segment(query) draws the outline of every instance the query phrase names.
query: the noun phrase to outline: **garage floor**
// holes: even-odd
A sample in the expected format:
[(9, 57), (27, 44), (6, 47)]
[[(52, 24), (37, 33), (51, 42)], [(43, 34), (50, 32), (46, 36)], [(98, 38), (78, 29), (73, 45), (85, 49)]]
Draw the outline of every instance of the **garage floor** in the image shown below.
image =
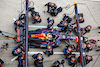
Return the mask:
[[(85, 35), (87, 37), (90, 39), (94, 39), (96, 40), (100, 39), (100, 34), (97, 33), (100, 31), (97, 27), (100, 26), (100, 16), (99, 18), (100, 14), (100, 3), (99, 1), (95, 2), (97, 1), (83, 0), (76, 0), (77, 2), (77, 3), (81, 3), (82, 4), (78, 4), (78, 10), (79, 13), (83, 13), (84, 15), (85, 22), (81, 24), (80, 23), (80, 27), (84, 27), (91, 24), (92, 28), (91, 32)], [(14, 21), (13, 18), (16, 18), (17, 19), (20, 12), (25, 9), (25, 6), (24, 1), (26, 0), (1, 0), (0, 3), (0, 30), (15, 34), (16, 33), (14, 29), (14, 23), (13, 25)], [(65, 13), (68, 14), (72, 13), (70, 16), (69, 14), (69, 16), (73, 18), (75, 14), (76, 13), (73, 13), (72, 12), (74, 7), (71, 7), (69, 10), (63, 9), (64, 10), (55, 17), (50, 16), (48, 13), (44, 13), (47, 9), (48, 8), (43, 5), (49, 2), (53, 2), (56, 3), (58, 7), (65, 7), (69, 4), (74, 4), (74, 2), (75, 0), (29, 0), (29, 1), (33, 1), (34, 3), (35, 11), (39, 12), (41, 16), (42, 20), (43, 21), (39, 24), (34, 24), (37, 26), (46, 26), (47, 24), (47, 20), (46, 20), (49, 16), (50, 18), (55, 20), (55, 22), (54, 26), (55, 26), (60, 22), (63, 17), (64, 12)], [(13, 59), (14, 57), (11, 53), (11, 52), (15, 46), (18, 46), (18, 44), (14, 43), (14, 41), (13, 40), (9, 40), (4, 37), (1, 34), (0, 37), (0, 47), (4, 42), (4, 41), (9, 43), (9, 46), (7, 50), (4, 50), (0, 52), (0, 57), (3, 61), (4, 59), (5, 65), (4, 63), (3, 67), (17, 67), (18, 63), (18, 61), (16, 60), (12, 62), (11, 61), (12, 57)], [(52, 63), (57, 60), (61, 60), (66, 58), (65, 57), (64, 55), (53, 55), (49, 57), (46, 56), (48, 55), (43, 55), (44, 57), (44, 67), (51, 67)], [(95, 54), (99, 54), (100, 52), (96, 52), (95, 50), (96, 48), (93, 49), (93, 50), (85, 54), (92, 55), (93, 57), (93, 61), (91, 62), (87, 65), (84, 67), (93, 67), (93, 65), (95, 61), (98, 56), (99, 55), (95, 55)], [(62, 41), (59, 47), (54, 49), (54, 52), (61, 52), (63, 49), (67, 44), (63, 41), (63, 43)], [(27, 67), (35, 67), (33, 63), (32, 55), (28, 55), (28, 60), (29, 66)], [(35, 49), (37, 48), (33, 49), (32, 48), (28, 50), (31, 52), (41, 52), (46, 49)], [(99, 64), (100, 66), (100, 56), (94, 66), (95, 67), (100, 67)], [(29, 14), (29, 25), (33, 25), (32, 23), (32, 19), (30, 15), (30, 11)], [(68, 65), (68, 61), (66, 60), (64, 65), (66, 66), (64, 67), (71, 67)], [(31, 27), (30, 26), (29, 30), (34, 30), (37, 28)], [(73, 23), (76, 21), (73, 19), (72, 23)], [(99, 44), (100, 42), (98, 42), (99, 47), (100, 46)], [(20, 3), (22, 2), (23, 4)], [(13, 36), (12, 34), (11, 36)], [(77, 56), (79, 56), (78, 54)], [(93, 46), (94, 48), (94, 45)]]

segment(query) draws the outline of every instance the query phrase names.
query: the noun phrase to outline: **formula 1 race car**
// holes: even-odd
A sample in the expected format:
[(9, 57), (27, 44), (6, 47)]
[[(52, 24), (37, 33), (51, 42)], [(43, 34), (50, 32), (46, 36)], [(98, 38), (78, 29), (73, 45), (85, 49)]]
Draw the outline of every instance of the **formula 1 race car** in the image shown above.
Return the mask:
[(34, 31), (29, 31), (29, 46), (33, 47), (31, 46), (40, 47), (46, 47), (48, 41), (49, 42), (52, 44), (54, 44), (52, 45), (56, 47), (59, 46), (59, 42), (60, 42), (58, 39), (59, 32), (58, 31), (53, 29), (54, 30), (50, 29), (38, 29)]
[(76, 40), (77, 38), (77, 37), (66, 35), (61, 35), (58, 33), (60, 32), (55, 29), (51, 29), (43, 28), (42, 29), (38, 29), (33, 31), (29, 31), (28, 35), (29, 34), (28, 38), (29, 40), (29, 47), (32, 47), (30, 48), (35, 47), (40, 47), (44, 48), (42, 47), (46, 48), (47, 46), (47, 42), (48, 42), (54, 47), (58, 47), (60, 43), (60, 40), (68, 40), (66, 39)]

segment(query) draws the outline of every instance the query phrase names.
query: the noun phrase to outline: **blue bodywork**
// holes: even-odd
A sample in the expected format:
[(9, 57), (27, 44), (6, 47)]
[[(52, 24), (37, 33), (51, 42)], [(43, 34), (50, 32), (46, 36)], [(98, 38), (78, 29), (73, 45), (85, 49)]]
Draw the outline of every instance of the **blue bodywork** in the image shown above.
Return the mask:
[[(65, 35), (61, 35), (58, 33), (60, 32), (55, 29), (51, 29), (43, 28), (42, 29), (38, 29), (33, 31), (29, 31), (29, 46), (32, 47), (32, 46), (39, 47), (45, 47), (46, 49), (47, 43), (48, 42), (50, 42), (50, 44), (55, 44), (51, 46), (55, 47), (59, 46), (60, 42), (60, 40), (72, 39), (71, 40), (75, 39), (75, 37), (73, 36)], [(44, 35), (42, 38), (40, 37), (41, 38), (37, 37), (31, 37), (33, 34), (34, 36), (38, 34), (45, 34), (45, 38)], [(50, 36), (52, 37), (49, 37)]]
[[(57, 42), (59, 40), (55, 39), (59, 35), (59, 32), (56, 30), (55, 29), (52, 30), (52, 29), (46, 29), (44, 28), (44, 29), (38, 29), (34, 31), (29, 31), (29, 47), (31, 45), (31, 46), (35, 46), (35, 47), (45, 47), (46, 48), (47, 42), (50, 42), (50, 44), (57, 44), (55, 42)], [(31, 35), (34, 35), (34, 34), (41, 34), (44, 33), (46, 35), (46, 37), (43, 37), (43, 39), (37, 37), (37, 38), (31, 37)], [(48, 34), (50, 34), (51, 38), (46, 38)], [(55, 35), (55, 38), (52, 38), (52, 35)], [(55, 45), (58, 46), (58, 45)], [(54, 42), (54, 41), (56, 41)], [(57, 35), (57, 36), (56, 36)]]

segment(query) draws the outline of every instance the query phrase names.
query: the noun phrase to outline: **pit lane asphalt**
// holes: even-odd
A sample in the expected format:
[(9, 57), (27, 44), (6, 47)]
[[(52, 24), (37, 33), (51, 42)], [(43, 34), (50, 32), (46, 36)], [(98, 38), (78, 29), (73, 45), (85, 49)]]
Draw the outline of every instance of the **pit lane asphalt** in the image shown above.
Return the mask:
[[(84, 15), (85, 22), (81, 24), (80, 23), (80, 27), (84, 27), (88, 25), (91, 25), (93, 30), (90, 30), (92, 31), (84, 36), (86, 36), (90, 39), (100, 39), (100, 34), (97, 33), (100, 31), (97, 27), (98, 26), (100, 26), (100, 16), (99, 18), (100, 14), (100, 2), (94, 2), (87, 0), (89, 1), (83, 0), (76, 0), (77, 2), (78, 3), (84, 3), (87, 5), (81, 5), (79, 4), (78, 7), (78, 11), (79, 13), (83, 13)], [(0, 30), (1, 30), (15, 34), (16, 32), (14, 30), (14, 26), (13, 22), (14, 24), (13, 18), (16, 18), (17, 20), (20, 10), (21, 12), (21, 0), (2, 0), (0, 2)], [(55, 22), (54, 26), (56, 26), (62, 19), (64, 13), (67, 13), (68, 14), (72, 12), (74, 7), (72, 7), (68, 10), (65, 10), (65, 9), (55, 17), (50, 16), (48, 13), (43, 14), (45, 13), (42, 12), (47, 10), (47, 7), (43, 6), (48, 2), (52, 2), (56, 3), (58, 7), (64, 7), (68, 5), (69, 4), (74, 4), (74, 0), (31, 0), (29, 1), (34, 1), (34, 3), (35, 11), (39, 12), (42, 19), (42, 22), (40, 24), (36, 24), (34, 25), (41, 26), (46, 26), (47, 24), (47, 20), (46, 20), (49, 16), (50, 18), (55, 20)], [(15, 43), (14, 42), (13, 40), (9, 40), (6, 38), (0, 35), (0, 46), (2, 45), (4, 41), (9, 43), (9, 47), (7, 51), (5, 50), (4, 49), (1, 53), (0, 51), (0, 57), (3, 61), (4, 59), (5, 65), (4, 63), (3, 67), (17, 67), (18, 63), (18, 61), (16, 60), (12, 62), (11, 63), (11, 59), (14, 57), (11, 53), (11, 52), (15, 46), (19, 45)], [(65, 58), (65, 56), (63, 55), (53, 55), (49, 57), (46, 56), (48, 55), (43, 55), (44, 57), (44, 67), (50, 67), (54, 61), (59, 60), (61, 60)], [(55, 52), (62, 51), (62, 50), (67, 44), (64, 43), (64, 41), (62, 42), (61, 43), (60, 47), (54, 49)], [(27, 67), (35, 67), (33, 63), (33, 59), (32, 59), (31, 55), (28, 56), (29, 66)], [(95, 61), (97, 57), (98, 56), (93, 56), (93, 61), (89, 63), (86, 67), (92, 67), (92, 66)], [(100, 52), (95, 52), (95, 50), (93, 50), (88, 53), (85, 53), (89, 55), (99, 54)], [(29, 49), (29, 51), (39, 52), (44, 50), (46, 49)], [(100, 65), (100, 59), (99, 57), (94, 67), (99, 67)], [(32, 25), (32, 19), (29, 11), (29, 25)], [(71, 67), (68, 65), (68, 61), (66, 60), (64, 65), (66, 66), (64, 67)], [(69, 16), (73, 18), (75, 13), (74, 13), (70, 15)], [(37, 28), (29, 28), (29, 30), (34, 30)], [(24, 5), (22, 5), (22, 10), (25, 9)], [(74, 18), (73, 20), (73, 24), (75, 22)], [(93, 14), (94, 18), (92, 16)], [(91, 10), (91, 14), (90, 12)], [(11, 36), (13, 36), (12, 34)], [(22, 0), (23, 1), (25, 0)], [(99, 46), (99, 43), (98, 44)]]

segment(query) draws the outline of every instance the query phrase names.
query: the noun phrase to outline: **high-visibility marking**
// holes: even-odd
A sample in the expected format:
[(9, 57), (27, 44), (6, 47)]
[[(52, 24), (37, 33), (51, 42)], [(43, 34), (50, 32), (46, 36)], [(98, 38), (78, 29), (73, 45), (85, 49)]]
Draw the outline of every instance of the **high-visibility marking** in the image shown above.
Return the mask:
[(17, 19), (13, 18), (14, 21), (17, 21), (15, 20)]
[[(43, 52), (28, 52), (29, 55), (30, 53), (30, 55), (39, 53), (44, 54)], [(62, 52), (54, 52), (54, 54), (65, 54)], [(72, 52), (72, 54), (81, 54), (78, 52)], [(83, 54), (85, 54), (84, 51)]]
[[(47, 28), (47, 26), (40, 26), (30, 25), (27, 27), (31, 27), (40, 28)], [(55, 26), (54, 26), (53, 28), (60, 28)]]
[(15, 57), (10, 61), (13, 61), (17, 59), (19, 57), (17, 56)]

